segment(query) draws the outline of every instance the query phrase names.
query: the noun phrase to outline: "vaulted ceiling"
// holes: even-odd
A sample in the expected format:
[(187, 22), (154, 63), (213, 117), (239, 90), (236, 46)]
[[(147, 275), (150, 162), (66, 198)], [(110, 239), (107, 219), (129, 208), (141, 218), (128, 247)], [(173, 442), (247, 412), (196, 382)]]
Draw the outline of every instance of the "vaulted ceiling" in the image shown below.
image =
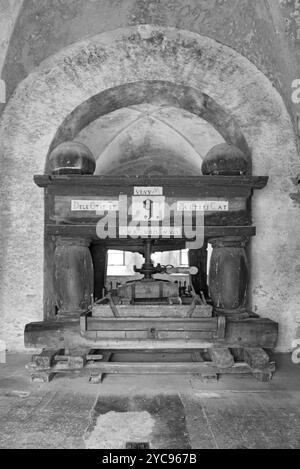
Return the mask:
[(202, 159), (213, 146), (224, 141), (223, 137), (209, 124), (202, 119), (184, 110), (165, 106), (156, 106), (145, 104), (121, 109), (98, 119), (84, 129), (77, 135), (76, 140), (85, 144), (91, 149), (97, 161), (96, 174), (141, 175), (194, 175), (201, 174)]

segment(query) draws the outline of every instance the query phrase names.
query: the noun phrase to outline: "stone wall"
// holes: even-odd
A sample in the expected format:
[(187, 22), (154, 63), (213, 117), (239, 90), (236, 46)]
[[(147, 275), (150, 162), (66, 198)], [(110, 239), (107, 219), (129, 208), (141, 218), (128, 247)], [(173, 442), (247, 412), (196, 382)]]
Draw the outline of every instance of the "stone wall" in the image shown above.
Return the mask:
[(6, 101), (6, 85), (5, 81), (1, 79), (3, 66), (5, 61), (6, 55), (9, 47), (10, 39), (12, 33), (20, 10), (23, 2), (23, 0), (0, 0), (0, 114), (3, 107), (1, 107)]
[[(0, 55), (0, 65), (4, 64), (1, 77), (6, 82), (8, 102), (2, 109), (1, 131), (3, 140), (0, 171), (2, 200), (1, 259), (1, 335), (11, 349), (22, 348), (24, 323), (42, 319), (43, 259), (43, 197), (40, 189), (35, 188), (32, 181), (33, 174), (43, 172), (49, 146), (59, 126), (73, 109), (97, 93), (129, 81), (161, 79), (191, 86), (209, 95), (237, 121), (252, 151), (254, 175), (270, 175), (270, 183), (266, 190), (256, 195), (254, 203), (254, 220), (259, 230), (253, 245), (252, 290), (252, 306), (257, 312), (281, 322), (279, 350), (287, 350), (291, 347), (296, 322), (299, 318), (298, 301), (300, 239), (298, 235), (300, 229), (299, 208), (288, 195), (295, 190), (291, 180), (300, 170), (300, 162), (296, 148), (298, 107), (291, 102), (291, 82), (299, 76), (298, 1), (230, 0), (93, 0), (25, 0), (10, 38), (13, 21), (0, 38), (6, 45)], [(0, 6), (10, 5), (15, 18), (22, 2), (1, 0)], [(159, 24), (160, 29), (148, 27), (133, 27), (142, 24)]]

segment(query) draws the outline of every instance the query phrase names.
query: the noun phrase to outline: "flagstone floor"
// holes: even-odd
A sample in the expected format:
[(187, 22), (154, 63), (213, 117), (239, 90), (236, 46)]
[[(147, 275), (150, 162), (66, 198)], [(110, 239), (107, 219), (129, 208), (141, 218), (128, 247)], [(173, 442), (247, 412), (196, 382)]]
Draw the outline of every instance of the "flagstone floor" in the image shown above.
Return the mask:
[(217, 383), (204, 383), (199, 378), (187, 376), (128, 376), (107, 376), (102, 385), (89, 385), (86, 376), (59, 376), (48, 384), (31, 384), (25, 366), (30, 360), (29, 355), (8, 355), (6, 365), (0, 365), (0, 448), (125, 448), (128, 442), (148, 443), (152, 449), (181, 449), (232, 448), (236, 449), (257, 448), (300, 448), (300, 365), (293, 365), (289, 355), (276, 355), (278, 370), (271, 383), (260, 383), (252, 378), (225, 376)]

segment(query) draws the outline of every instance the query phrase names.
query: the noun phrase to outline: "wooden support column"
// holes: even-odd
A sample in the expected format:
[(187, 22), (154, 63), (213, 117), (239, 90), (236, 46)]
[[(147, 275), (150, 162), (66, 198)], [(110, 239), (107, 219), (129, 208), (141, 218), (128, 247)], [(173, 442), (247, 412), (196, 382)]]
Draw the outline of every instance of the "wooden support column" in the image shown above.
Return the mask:
[(245, 250), (247, 242), (247, 238), (241, 237), (216, 238), (209, 240), (213, 247), (213, 252), (211, 258), (209, 278), (209, 287), (215, 314), (231, 317), (241, 318), (248, 317), (246, 310), (246, 305), (248, 285), (248, 263)]
[(197, 250), (189, 250), (189, 266), (196, 266), (199, 270), (197, 275), (192, 276), (192, 284), (195, 291), (199, 296), (201, 291), (203, 292), (206, 298), (209, 296), (208, 290), (207, 277), (207, 243), (205, 242), (202, 248)]
[(94, 276), (92, 259), (89, 247), (90, 243), (89, 239), (58, 237), (56, 244), (56, 248), (54, 258), (54, 281), (57, 307), (59, 316), (79, 316), (88, 309), (92, 302), (92, 296), (94, 292)]
[(91, 246), (91, 253), (93, 262), (94, 272), (94, 297), (95, 301), (103, 298), (103, 290), (105, 286), (106, 281), (107, 259), (107, 248), (100, 244), (95, 244)]

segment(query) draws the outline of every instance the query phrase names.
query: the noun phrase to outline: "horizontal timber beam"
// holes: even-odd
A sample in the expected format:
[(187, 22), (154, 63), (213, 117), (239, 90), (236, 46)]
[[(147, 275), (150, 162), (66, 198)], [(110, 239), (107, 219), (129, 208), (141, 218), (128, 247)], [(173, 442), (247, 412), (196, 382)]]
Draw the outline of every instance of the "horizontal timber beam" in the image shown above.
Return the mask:
[[(48, 224), (46, 227), (46, 234), (53, 236), (61, 236), (82, 237), (86, 237), (98, 239), (96, 232), (96, 224), (87, 225), (89, 224), (71, 225), (62, 225)], [(255, 236), (256, 232), (256, 228), (252, 226), (205, 226), (205, 238), (224, 237), (228, 236), (230, 237), (241, 236), (250, 237)], [(116, 243), (117, 239), (112, 239), (102, 240), (104, 244)], [(174, 241), (179, 242), (179, 238), (169, 238), (168, 242)], [(126, 239), (122, 239), (122, 243), (126, 242)]]
[(123, 340), (113, 339), (98, 340), (96, 333), (94, 339), (85, 337), (80, 334), (80, 328), (79, 321), (72, 321), (66, 322), (60, 321), (32, 323), (27, 325), (25, 329), (25, 345), (29, 348), (85, 348), (85, 347), (114, 350), (115, 349), (147, 350), (151, 349), (156, 350), (192, 349), (219, 347), (237, 348), (246, 347), (257, 347), (267, 349), (275, 348), (278, 336), (278, 324), (268, 319), (262, 318), (251, 318), (242, 320), (228, 319), (226, 323), (225, 339), (219, 340), (151, 340)]
[(267, 184), (269, 178), (264, 176), (251, 177), (245, 176), (199, 176), (179, 177), (175, 176), (161, 177), (156, 177), (132, 176), (124, 177), (85, 175), (65, 175), (59, 176), (38, 175), (34, 176), (35, 183), (40, 187), (46, 187), (50, 185), (98, 185), (111, 187), (114, 186), (118, 187), (127, 186), (147, 186), (151, 185), (168, 187), (181, 186), (184, 184), (197, 188), (203, 186), (229, 186), (249, 187), (255, 189), (263, 189)]

